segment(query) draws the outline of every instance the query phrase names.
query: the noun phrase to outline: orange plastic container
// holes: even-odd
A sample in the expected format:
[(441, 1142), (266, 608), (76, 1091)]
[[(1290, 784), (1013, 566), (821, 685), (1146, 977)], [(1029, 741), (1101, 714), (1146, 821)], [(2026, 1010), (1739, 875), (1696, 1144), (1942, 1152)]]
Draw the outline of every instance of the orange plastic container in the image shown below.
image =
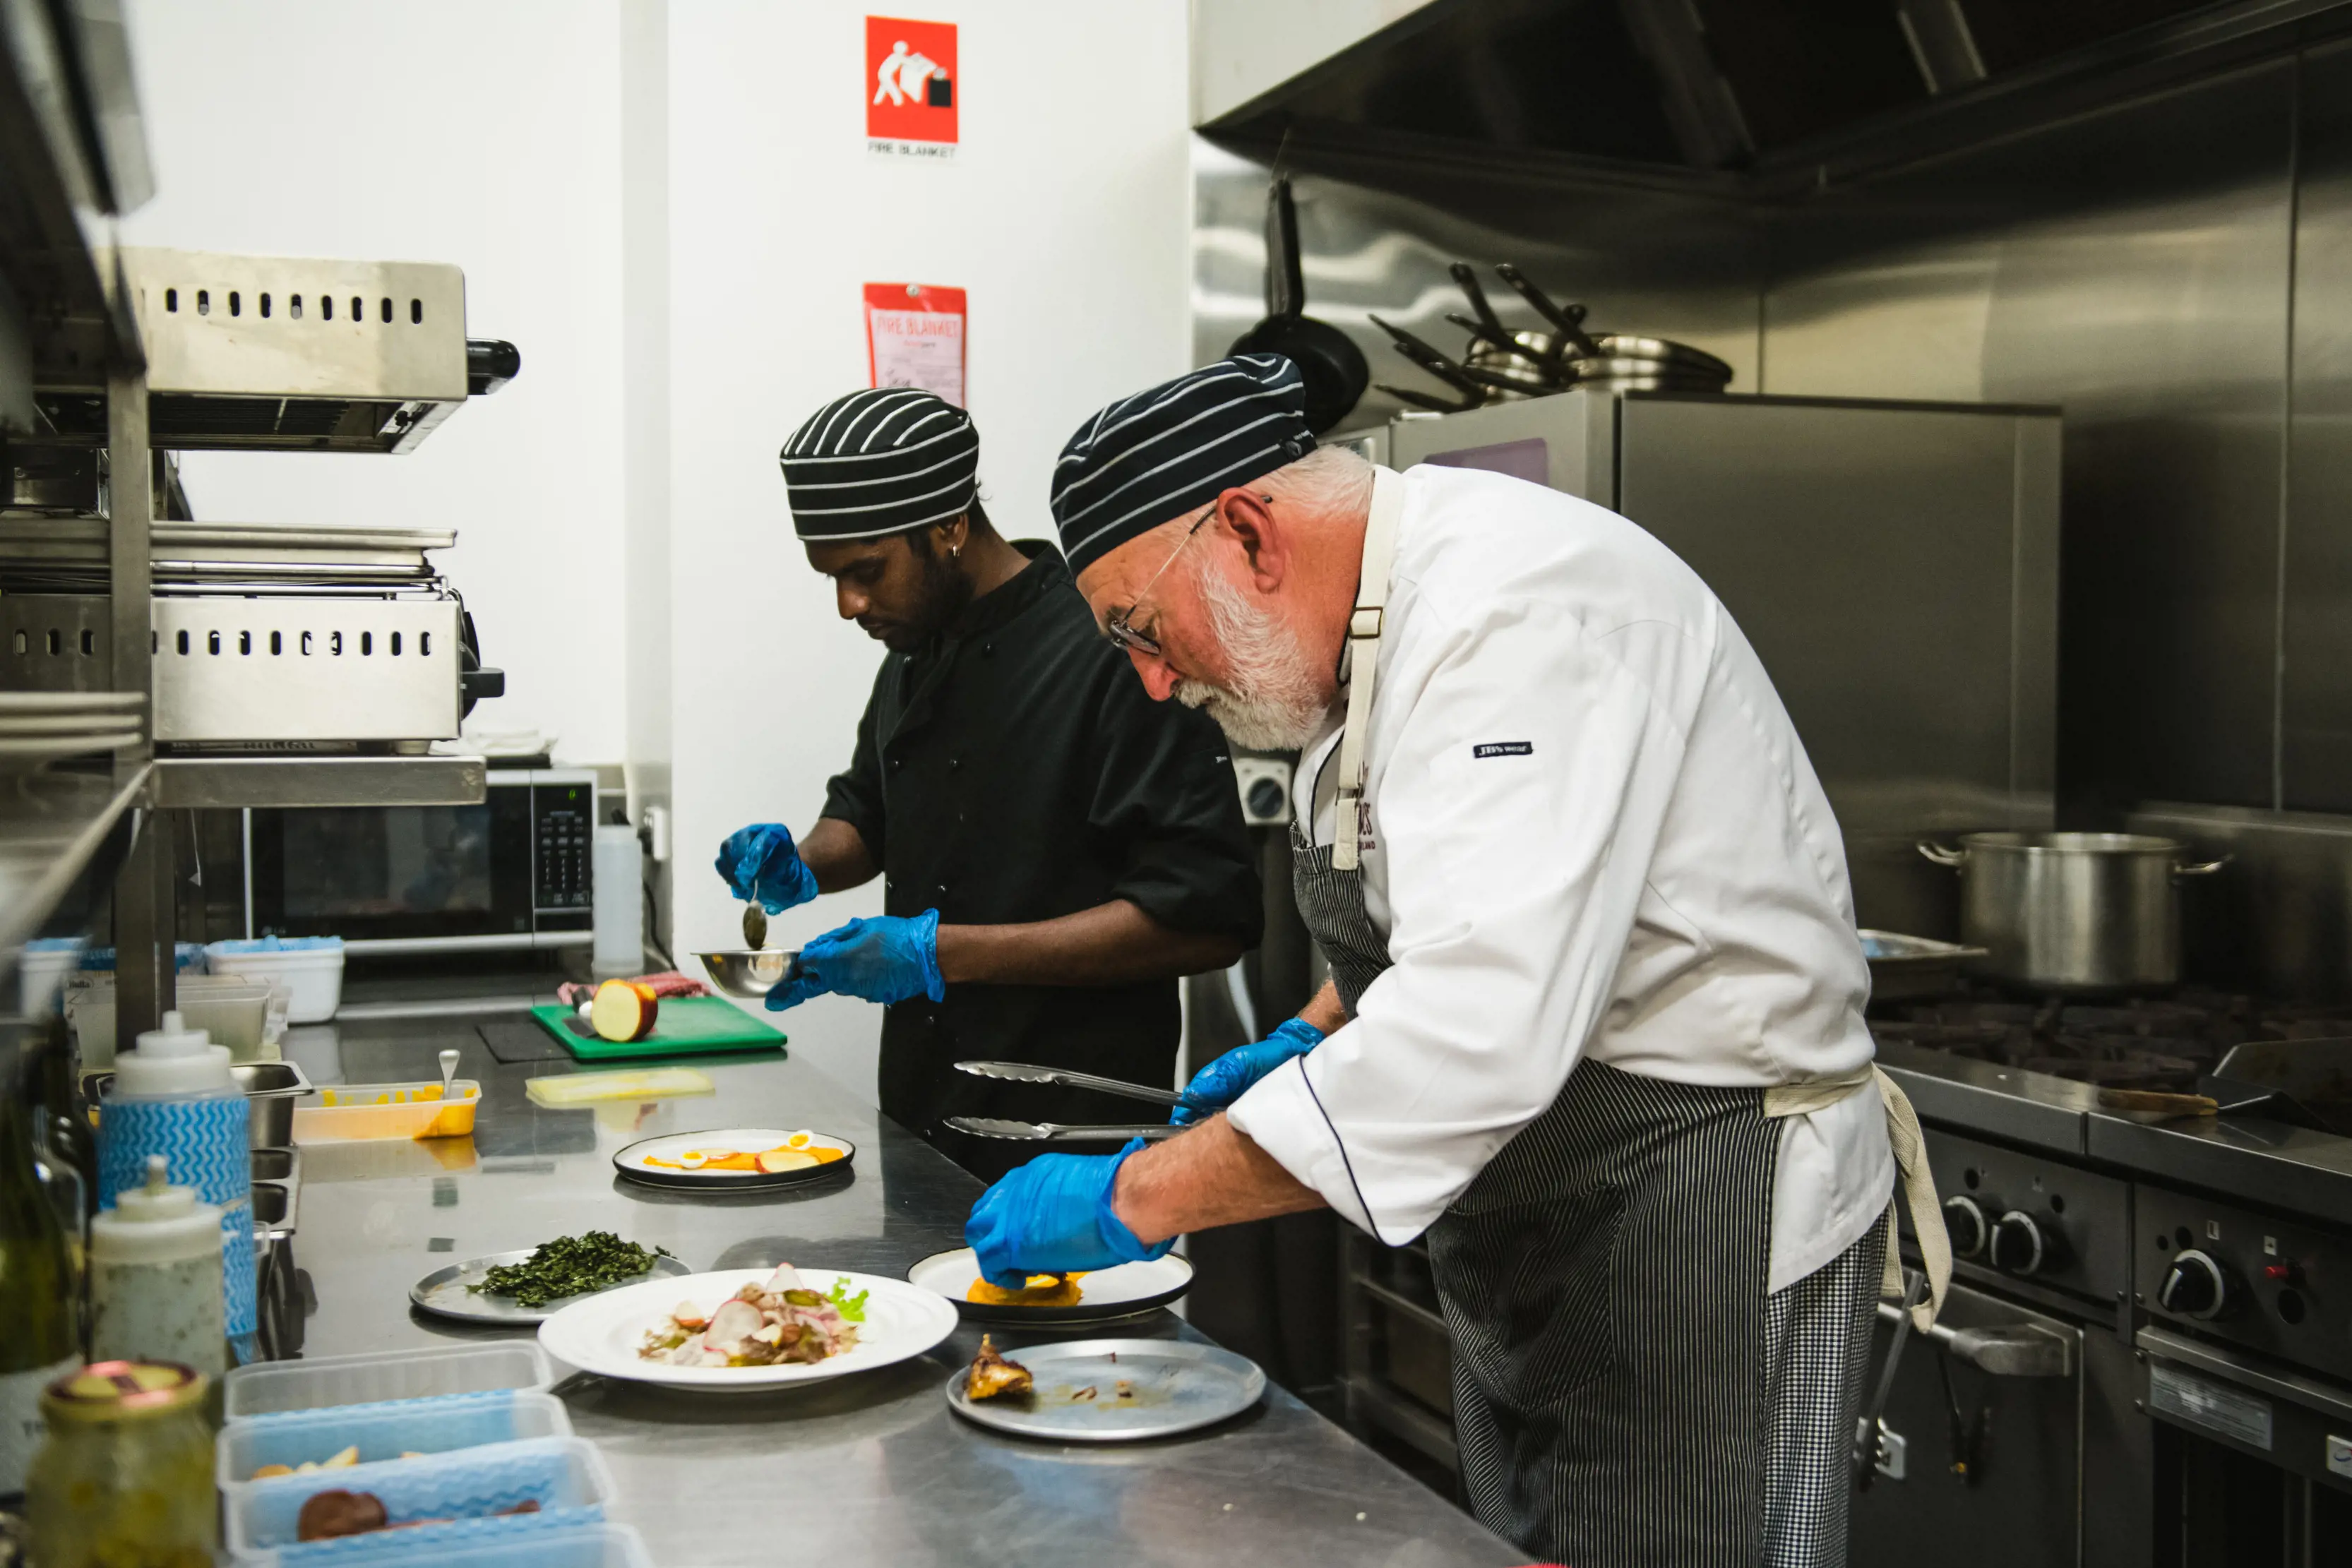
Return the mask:
[(480, 1092), (478, 1081), (454, 1080), (446, 1103), (439, 1081), (326, 1086), (295, 1102), (292, 1135), (297, 1145), (391, 1139), (420, 1139), (466, 1136), (473, 1133)]

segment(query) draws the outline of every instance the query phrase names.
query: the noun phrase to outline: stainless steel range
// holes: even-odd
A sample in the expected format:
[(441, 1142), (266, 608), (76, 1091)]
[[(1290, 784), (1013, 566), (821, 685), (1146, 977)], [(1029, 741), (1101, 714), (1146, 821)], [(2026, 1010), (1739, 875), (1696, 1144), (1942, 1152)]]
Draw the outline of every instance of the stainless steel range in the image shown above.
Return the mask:
[[(2244, 998), (2186, 988), (2168, 996), (2094, 1006), (1975, 996), (1894, 1007), (1874, 1020), (1884, 1066), (1904, 1084), (1922, 1117), (1957, 1258), (1953, 1300), (1930, 1347), (1906, 1354), (1889, 1401), (1880, 1470), (1856, 1505), (1855, 1562), (1921, 1556), (1923, 1541), (1967, 1542), (1967, 1559), (2011, 1564), (2298, 1563), (2352, 1561), (2352, 1139), (2329, 1129), (2336, 1101), (2308, 1078), (2286, 1099), (2242, 1078), (2333, 1048), (2352, 1031), (2352, 1012), (2262, 1005)], [(2040, 1357), (1994, 1354), (2011, 1341), (1968, 1333), (1983, 1327), (2039, 1335)], [(2202, 1089), (2221, 1103), (2218, 1115), (2171, 1113)], [(2352, 1079), (2335, 1093), (2352, 1112)]]

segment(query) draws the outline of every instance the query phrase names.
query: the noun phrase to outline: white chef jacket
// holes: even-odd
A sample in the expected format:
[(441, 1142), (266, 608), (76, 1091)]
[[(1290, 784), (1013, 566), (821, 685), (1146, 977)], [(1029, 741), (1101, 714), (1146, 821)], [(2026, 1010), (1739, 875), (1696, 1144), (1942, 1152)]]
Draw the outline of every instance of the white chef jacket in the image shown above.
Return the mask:
[[(1425, 465), (1408, 470), (1367, 743), (1369, 833), (1360, 842), (1367, 912), (1393, 961), (1360, 997), (1355, 1019), (1241, 1096), (1230, 1121), (1346, 1218), (1397, 1245), (1427, 1228), (1516, 1133), (1549, 1107), (1584, 1056), (1636, 1074), (1702, 1085), (1759, 1087), (1853, 1073), (1874, 1055), (1863, 1016), (1870, 981), (1856, 930), (1842, 841), (1830, 805), (1762, 664), (1724, 607), (1688, 566), (1632, 521), (1583, 500), (1496, 473)], [(1772, 1204), (1769, 1290), (1794, 1283), (1840, 1255), (1885, 1214), (1895, 1173), (1878, 1094), (1865, 1092), (1782, 1124)], [(1340, 706), (1300, 759), (1315, 843), (1331, 842)]]

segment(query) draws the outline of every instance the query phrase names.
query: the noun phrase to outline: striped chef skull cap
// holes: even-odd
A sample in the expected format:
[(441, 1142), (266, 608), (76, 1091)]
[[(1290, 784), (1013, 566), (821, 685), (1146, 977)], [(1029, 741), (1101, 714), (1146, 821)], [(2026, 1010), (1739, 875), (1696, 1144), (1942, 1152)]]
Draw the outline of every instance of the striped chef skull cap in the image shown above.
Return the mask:
[(797, 536), (804, 541), (873, 538), (950, 520), (970, 509), (976, 496), (979, 437), (967, 413), (929, 392), (907, 386), (865, 389), (836, 399), (810, 417), (783, 445), (780, 456)]
[(1254, 353), (1230, 357), (1101, 409), (1077, 430), (1061, 454), (1051, 487), (1051, 506), (1069, 566), (1074, 574), (1122, 544), (1211, 501), (1223, 490), (1298, 460), (1317, 446), (1304, 415), (1304, 385), (1293, 361), (1277, 354)]

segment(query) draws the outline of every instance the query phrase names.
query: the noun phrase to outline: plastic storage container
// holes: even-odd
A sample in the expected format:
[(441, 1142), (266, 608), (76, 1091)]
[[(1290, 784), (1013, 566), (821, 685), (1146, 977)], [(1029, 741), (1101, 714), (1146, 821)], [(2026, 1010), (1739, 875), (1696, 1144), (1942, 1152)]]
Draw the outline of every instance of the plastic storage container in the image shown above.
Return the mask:
[[(412, 1531), (385, 1531), (345, 1540), (331, 1560), (336, 1568), (652, 1568), (652, 1560), (638, 1531), (628, 1526), (608, 1523), (550, 1526), (532, 1531), (493, 1531), (471, 1532), (436, 1531), (437, 1539), (416, 1542)], [(262, 1552), (236, 1559), (241, 1563), (263, 1563), (274, 1561), (273, 1553)]]
[[(371, 1493), (380, 1500), (392, 1524), (427, 1520), (446, 1522), (415, 1525), (396, 1532), (421, 1545), (513, 1532), (538, 1533), (570, 1524), (599, 1521), (614, 1488), (595, 1447), (574, 1436), (525, 1440), (268, 1479), (237, 1488), (225, 1498), (226, 1544), (234, 1554), (274, 1553), (281, 1563), (340, 1560), (365, 1545), (366, 1536), (303, 1542), (298, 1537), (298, 1519), (304, 1502), (315, 1493), (334, 1490)], [(536, 1503), (536, 1511), (516, 1515), (506, 1511), (522, 1503)]]
[(472, 1345), (438, 1345), (417, 1350), (254, 1364), (231, 1369), (223, 1380), (225, 1417), (233, 1419), (285, 1412), (509, 1389), (544, 1391), (554, 1380), (550, 1360), (536, 1343), (525, 1341)]
[[(190, 1027), (205, 1030), (215, 1043), (228, 1047), (235, 1063), (275, 1059), (288, 1022), (288, 993), (268, 981), (185, 973), (176, 979), (175, 1006)], [(116, 1014), (115, 988), (112, 975), (99, 975), (68, 985), (63, 1009), (77, 1035), (82, 1071), (107, 1069), (114, 1061)]]
[(442, 1099), (442, 1084), (437, 1081), (341, 1085), (320, 1089), (295, 1103), (292, 1136), (297, 1145), (384, 1139), (419, 1139), (466, 1136), (473, 1132), (480, 1092), (478, 1081), (454, 1079), (446, 1102)]
[(28, 1018), (47, 1016), (54, 1008), (66, 977), (79, 968), (85, 944), (79, 938), (38, 938), (26, 942), (17, 962), (20, 1013)]
[(331, 1019), (339, 1006), (344, 966), (344, 944), (341, 937), (269, 938), (217, 942), (205, 946), (206, 959), (214, 974), (238, 976), (286, 988), (290, 992), (286, 1019), (292, 1024), (320, 1023)]
[(232, 1419), (221, 1431), (217, 1451), (217, 1482), (226, 1493), (254, 1483), (254, 1471), (268, 1465), (318, 1464), (348, 1447), (357, 1448), (359, 1464), (397, 1460), (409, 1454), (430, 1456), (484, 1445), (572, 1435), (568, 1414), (560, 1399), (533, 1389), (507, 1389), (278, 1413)]

